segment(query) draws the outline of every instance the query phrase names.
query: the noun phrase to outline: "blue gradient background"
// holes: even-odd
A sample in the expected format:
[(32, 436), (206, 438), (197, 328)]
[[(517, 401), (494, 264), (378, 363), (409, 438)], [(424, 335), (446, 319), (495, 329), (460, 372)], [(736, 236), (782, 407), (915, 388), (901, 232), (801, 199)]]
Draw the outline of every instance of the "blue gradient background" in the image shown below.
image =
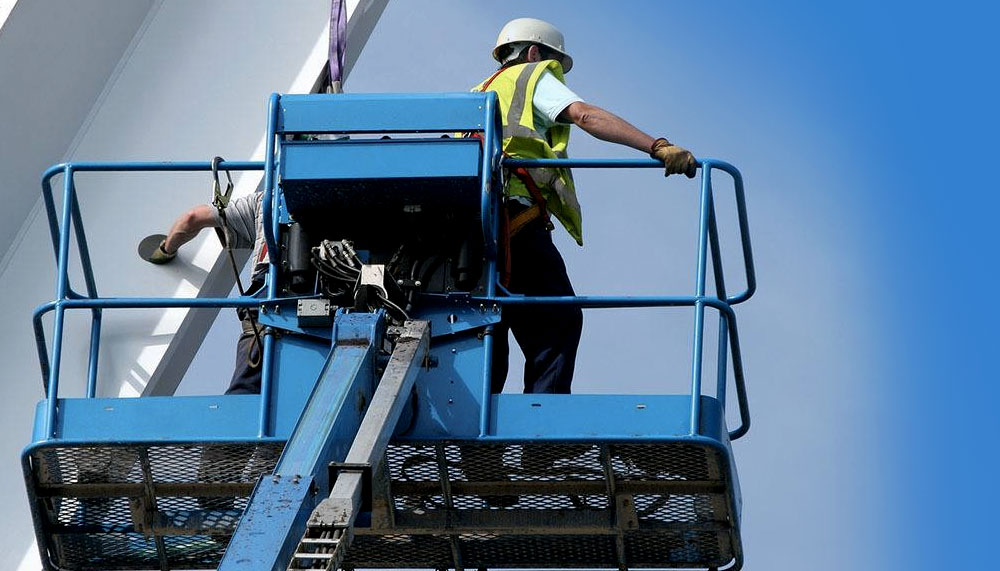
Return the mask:
[[(997, 310), (988, 293), (996, 283), (998, 186), (992, 172), (997, 148), (997, 10), (987, 3), (747, 2), (494, 2), (392, 1), (347, 83), (348, 92), (465, 90), (495, 69), (489, 53), (499, 27), (511, 17), (536, 16), (560, 26), (577, 63), (567, 81), (581, 96), (702, 155), (726, 159), (740, 168), (746, 178), (759, 282), (759, 294), (739, 310), (754, 427), (735, 445), (744, 497), (746, 570), (939, 569), (991, 565), (998, 502), (993, 482), (998, 377), (993, 361)], [(586, 221), (586, 248), (578, 249), (562, 231), (556, 235), (579, 293), (692, 293), (694, 183), (646, 173), (590, 172), (577, 174)], [(589, 312), (575, 388), (578, 392), (657, 391), (688, 374), (690, 321), (660, 314)], [(639, 157), (576, 131), (570, 151), (577, 157)]]

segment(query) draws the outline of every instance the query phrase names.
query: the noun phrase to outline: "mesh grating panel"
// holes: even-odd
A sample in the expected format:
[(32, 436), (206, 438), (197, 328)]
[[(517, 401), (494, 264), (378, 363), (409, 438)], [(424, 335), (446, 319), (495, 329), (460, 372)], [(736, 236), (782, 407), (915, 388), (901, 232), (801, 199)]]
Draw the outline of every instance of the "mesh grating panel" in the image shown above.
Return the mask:
[(159, 497), (157, 501), (157, 509), (159, 513), (161, 526), (176, 528), (179, 532), (183, 529), (193, 529), (205, 531), (214, 534), (231, 534), (235, 529), (246, 506), (248, 499), (243, 497), (236, 498)]
[(90, 527), (99, 527), (107, 531), (124, 531), (131, 526), (132, 522), (129, 500), (125, 498), (65, 498), (57, 499), (53, 498), (48, 500), (51, 507), (50, 516), (53, 520), (65, 526)]
[[(386, 455), (391, 479), (402, 482), (437, 482), (437, 490), (443, 490), (440, 481), (441, 472), (446, 470), (451, 482), (549, 482), (580, 481), (601, 482), (605, 477), (598, 447), (590, 444), (532, 445), (477, 444), (470, 445), (437, 444), (433, 445), (393, 445)], [(533, 494), (480, 496), (457, 494), (452, 497), (452, 506), (458, 510), (511, 509), (553, 510), (558, 509), (607, 509), (610, 503), (606, 495)], [(393, 497), (394, 507), (399, 510), (417, 513), (448, 508), (443, 493), (428, 495), (398, 494)]]
[[(465, 567), (618, 567), (618, 558), (613, 531), (617, 510), (607, 490), (636, 481), (636, 492), (628, 492), (638, 529), (625, 531), (625, 555), (631, 567), (671, 567), (724, 565), (732, 559), (737, 532), (696, 529), (705, 523), (728, 524), (727, 497), (659, 488), (678, 481), (724, 481), (721, 455), (709, 448), (684, 444), (656, 445), (416, 443), (390, 446), (386, 457), (391, 487), (413, 490), (389, 498), (397, 514), (406, 512), (413, 526), (434, 513), (438, 523), (463, 514), (486, 526), (517, 522), (534, 522), (535, 528), (499, 534), (469, 527), (446, 530), (437, 525), (356, 535), (344, 565), (349, 568), (454, 568), (456, 552)], [(217, 565), (246, 505), (246, 498), (197, 493), (202, 485), (254, 482), (261, 473), (272, 471), (281, 447), (243, 444), (59, 448), (35, 451), (33, 461), (39, 489), (55, 484), (122, 484), (132, 497), (113, 493), (114, 485), (103, 489), (108, 497), (69, 497), (40, 499), (55, 564), (68, 569), (159, 569), (158, 541), (151, 536), (154, 529), (170, 568), (212, 568)], [(194, 486), (189, 495), (163, 495), (155, 498), (155, 508), (140, 490), (149, 489), (144, 474), (150, 474), (154, 485)], [(572, 512), (590, 527), (558, 531), (561, 520)], [(448, 495), (448, 489), (462, 488), (498, 491)], [(552, 530), (532, 531), (551, 518)], [(616, 481), (605, 481), (609, 472)]]
[[(69, 536), (53, 536), (53, 542), (58, 545), (63, 556), (59, 564), (66, 569), (95, 569), (107, 570), (130, 569), (159, 569), (157, 545), (155, 540), (136, 533), (123, 534), (96, 534)], [(167, 537), (163, 539), (165, 553), (173, 569), (217, 567), (229, 538), (199, 535)]]
[(343, 564), (343, 568), (388, 567), (413, 567), (448, 568), (454, 566), (450, 542), (447, 537), (432, 535), (387, 535), (385, 536), (355, 536)]
[(56, 535), (52, 537), (53, 543), (59, 547), (61, 565), (72, 569), (79, 568), (87, 569), (106, 568), (125, 568), (134, 567), (147, 560), (156, 560), (157, 554), (155, 541), (138, 534), (126, 534)]
[(149, 459), (154, 480), (160, 482), (217, 482), (254, 483), (261, 474), (273, 471), (281, 450), (280, 446), (266, 446), (248, 443), (244, 444), (211, 444), (192, 446), (169, 446), (150, 448)]
[(505, 480), (511, 472), (516, 471), (517, 452), (516, 447), (499, 444), (479, 444), (475, 445), (463, 445), (459, 447), (459, 455), (457, 461), (449, 464), (448, 477), (453, 481), (468, 481), (485, 482)]
[(627, 561), (631, 567), (702, 567), (707, 566), (720, 567), (730, 562), (734, 558), (729, 545), (728, 537), (724, 535), (725, 551), (720, 548), (720, 534), (713, 531), (693, 530), (656, 533), (633, 533), (625, 535), (625, 549)]
[(561, 444), (557, 445), (545, 444), (547, 445), (524, 445), (511, 447), (519, 451), (520, 478), (527, 480), (556, 480), (570, 478), (580, 480), (599, 481), (604, 479), (604, 472), (598, 448), (592, 445)]
[(393, 497), (394, 507), (397, 511), (411, 512), (419, 514), (427, 511), (442, 510), (446, 509), (445, 500), (443, 496), (439, 495), (396, 495)]
[[(618, 568), (618, 556), (613, 535), (568, 535), (564, 536), (470, 533), (455, 536), (462, 562), (466, 568)], [(625, 535), (625, 556), (629, 566), (635, 568), (722, 567), (734, 559), (729, 534), (702, 530), (672, 530), (663, 532), (632, 532)], [(344, 568), (454, 568), (449, 539), (439, 535), (393, 535), (385, 536), (364, 535), (355, 537), (344, 563)]]
[[(157, 498), (156, 522), (160, 529), (175, 528), (179, 534), (184, 530), (204, 530), (213, 533), (232, 533), (247, 502), (247, 498), (220, 498), (162, 497)], [(142, 509), (144, 505), (131, 502), (126, 498), (114, 497), (110, 498), (71, 498), (49, 499), (51, 520), (67, 528), (81, 530), (92, 529), (107, 532), (126, 532), (134, 530), (133, 509)]]
[(273, 471), (282, 448), (282, 444), (229, 443), (225, 444), (154, 446), (145, 449), (138, 447), (99, 447), (45, 448), (32, 453), (39, 484), (105, 483), (139, 483), (145, 480), (140, 459), (141, 450), (146, 452), (154, 482), (163, 483), (198, 482), (227, 482), (254, 483), (260, 474)]
[(386, 456), (389, 473), (392, 480), (409, 481), (439, 481), (438, 459), (441, 453), (438, 446), (432, 445), (414, 446), (404, 445), (391, 446)]
[[(217, 486), (238, 484), (248, 491), (261, 474), (273, 471), (283, 445), (279, 443), (249, 443), (243, 442), (200, 445), (173, 444), (158, 446), (84, 446), (40, 449), (33, 452), (31, 458), (36, 480), (28, 485), (43, 496), (50, 485), (69, 497), (44, 497), (38, 499), (41, 521), (35, 522), (49, 539), (48, 548), (54, 565), (68, 569), (93, 570), (160, 569), (158, 539), (169, 566), (178, 569), (213, 568), (217, 565), (247, 504), (247, 499)], [(157, 486), (185, 486), (185, 495), (152, 495)], [(74, 497), (77, 484), (90, 486), (83, 497)]]
[[(445, 489), (440, 480), (441, 472), (446, 472), (450, 482), (490, 483), (501, 488), (496, 495), (453, 494), (450, 505), (457, 510), (504, 509), (545, 510), (609, 510), (613, 502), (602, 485), (600, 494), (591, 485), (592, 494), (573, 490), (573, 483), (604, 482), (608, 470), (621, 482), (723, 481), (725, 477), (719, 454), (711, 448), (687, 444), (624, 444), (607, 446), (603, 456), (601, 446), (588, 444), (477, 444), (410, 444), (390, 446), (386, 456), (392, 481), (434, 483), (433, 487), (424, 486), (424, 495), (401, 493), (392, 498), (396, 510), (418, 514), (448, 508)], [(703, 497), (663, 493), (636, 497), (638, 519), (659, 522), (685, 522), (712, 519), (713, 505)], [(504, 494), (502, 485), (506, 482), (516, 483), (520, 492), (516, 495)], [(566, 483), (565, 492), (555, 493), (557, 483)], [(541, 494), (531, 488), (543, 488), (550, 491)]]
[(482, 534), (473, 535), (469, 534), (460, 538), (464, 564), (469, 567), (513, 567), (524, 566), (583, 567), (605, 564), (614, 561), (615, 555), (614, 539), (609, 536), (529, 536)]
[(719, 466), (718, 454), (709, 448), (686, 444), (672, 444), (668, 446), (648, 444), (613, 445), (612, 454), (620, 461), (614, 463), (616, 475), (620, 479), (649, 481), (664, 480), (702, 480), (719, 479), (718, 470), (711, 468)]
[[(453, 504), (455, 509), (463, 510), (478, 509), (488, 509), (492, 507), (481, 497), (474, 495), (457, 495), (452, 498)], [(494, 502), (495, 506), (491, 506), (499, 509), (503, 508), (500, 504), (504, 502)]]
[[(637, 444), (557, 444), (465, 443), (413, 443), (391, 445), (386, 456), (393, 487), (410, 491), (392, 496), (397, 514), (406, 513), (406, 523), (418, 526), (424, 513), (429, 517), (425, 535), (359, 535), (347, 554), (352, 566), (380, 568), (421, 567), (454, 567), (451, 540), (463, 567), (512, 568), (619, 567), (615, 536), (615, 522), (632, 516), (637, 528), (623, 530), (625, 556), (630, 567), (663, 568), (723, 566), (732, 560), (738, 533), (730, 528), (728, 493), (694, 491), (700, 486), (728, 486), (728, 472), (721, 454), (710, 447), (683, 443)], [(439, 527), (443, 521), (464, 521), (511, 528), (502, 535), (464, 526), (447, 531)], [(500, 495), (453, 493), (450, 498), (452, 513), (447, 519), (440, 518), (448, 509), (447, 491), (475, 487)], [(514, 521), (553, 527), (542, 535), (525, 528), (520, 534)], [(569, 527), (559, 533), (561, 521), (583, 521), (584, 528)], [(617, 490), (624, 503), (616, 507), (609, 490)], [(722, 528), (699, 529), (710, 523)], [(629, 485), (636, 491), (621, 491)]]
[(633, 497), (636, 514), (640, 522), (673, 523), (689, 523), (710, 522), (719, 518), (713, 512), (711, 497), (706, 494), (680, 494), (676, 495), (642, 494)]
[(33, 458), (37, 468), (37, 477), (40, 483), (57, 484), (113, 482), (116, 483), (138, 483), (144, 479), (139, 461), (138, 449), (134, 447), (74, 447), (72, 448), (47, 448), (33, 452)]

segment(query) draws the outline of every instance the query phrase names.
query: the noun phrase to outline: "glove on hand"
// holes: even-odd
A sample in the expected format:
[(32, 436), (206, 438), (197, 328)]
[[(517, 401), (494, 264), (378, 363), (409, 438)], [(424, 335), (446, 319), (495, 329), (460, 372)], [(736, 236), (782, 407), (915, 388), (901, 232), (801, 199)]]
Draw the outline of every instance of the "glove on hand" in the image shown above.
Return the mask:
[(178, 252), (169, 253), (165, 251), (164, 246), (165, 242), (161, 242), (154, 252), (153, 252), (148, 261), (154, 264), (165, 264), (171, 262), (176, 256)]
[(650, 153), (651, 157), (664, 163), (665, 167), (665, 177), (674, 174), (685, 174), (689, 179), (695, 176), (698, 164), (693, 154), (681, 147), (672, 144), (664, 138), (660, 138), (653, 142)]

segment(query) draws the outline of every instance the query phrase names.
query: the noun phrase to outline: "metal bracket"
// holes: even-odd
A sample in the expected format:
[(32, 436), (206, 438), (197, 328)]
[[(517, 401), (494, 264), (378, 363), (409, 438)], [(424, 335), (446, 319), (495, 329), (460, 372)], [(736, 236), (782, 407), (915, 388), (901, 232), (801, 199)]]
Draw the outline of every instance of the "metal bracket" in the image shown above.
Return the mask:
[(362, 481), (361, 512), (371, 511), (372, 507), (372, 467), (368, 464), (340, 462), (331, 462), (329, 465), (329, 482), (336, 482), (338, 478), (341, 474), (352, 473), (360, 473)]
[(394, 349), (344, 462), (330, 463), (332, 488), (328, 496), (317, 505), (308, 520), (306, 530), (292, 557), (289, 569), (297, 569), (301, 563), (308, 566), (323, 565), (329, 570), (338, 568), (353, 537), (353, 526), (360, 511), (371, 511), (372, 495), (372, 465), (379, 463), (384, 456), (393, 430), (406, 404), (429, 348), (430, 338), (430, 324), (425, 321), (408, 321), (402, 328)]
[(329, 299), (299, 299), (297, 302), (296, 315), (298, 319), (298, 323), (300, 327), (329, 327), (333, 322), (331, 311), (332, 306)]

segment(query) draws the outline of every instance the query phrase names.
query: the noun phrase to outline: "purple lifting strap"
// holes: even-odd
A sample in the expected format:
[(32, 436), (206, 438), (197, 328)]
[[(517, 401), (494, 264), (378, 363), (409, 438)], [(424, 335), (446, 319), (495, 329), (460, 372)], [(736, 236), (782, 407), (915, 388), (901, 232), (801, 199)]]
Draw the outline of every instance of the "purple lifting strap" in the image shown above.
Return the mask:
[(343, 0), (331, 0), (330, 32), (329, 55), (330, 85), (343, 81), (343, 71), (346, 42), (346, 10)]

